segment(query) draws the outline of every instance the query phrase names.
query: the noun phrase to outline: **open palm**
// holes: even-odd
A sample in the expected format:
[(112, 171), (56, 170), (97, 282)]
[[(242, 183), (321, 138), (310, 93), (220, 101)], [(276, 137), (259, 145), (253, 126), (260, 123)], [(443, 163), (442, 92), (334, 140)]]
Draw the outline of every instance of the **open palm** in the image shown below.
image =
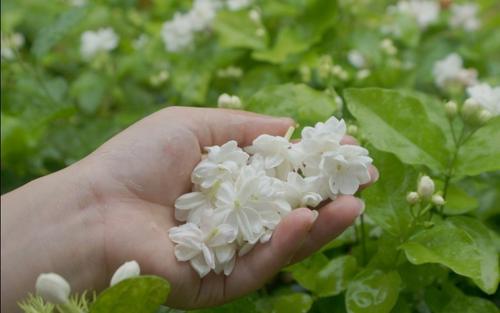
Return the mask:
[[(283, 219), (276, 229), (270, 242), (256, 246), (249, 254), (237, 259), (234, 270), (229, 277), (212, 273), (201, 279), (187, 262), (178, 262), (174, 255), (174, 245), (168, 237), (168, 229), (179, 224), (174, 218), (174, 203), (177, 197), (191, 189), (190, 174), (202, 157), (203, 147), (222, 144), (230, 140), (236, 140), (240, 146), (248, 146), (259, 134), (283, 135), (294, 122), (290, 119), (269, 117), (245, 112), (215, 109), (169, 108), (158, 112), (135, 124), (112, 139), (81, 162), (88, 168), (89, 186), (95, 203), (91, 206), (100, 217), (106, 272), (104, 276), (108, 278), (119, 265), (126, 261), (134, 259), (138, 261), (144, 274), (153, 274), (165, 277), (173, 285), (167, 305), (180, 308), (195, 308), (223, 303), (257, 289), (287, 264), (303, 259), (339, 234), (354, 221), (362, 209), (362, 202), (351, 196), (342, 196), (319, 209), (319, 217), (315, 220), (311, 210), (304, 208), (295, 210)], [(370, 168), (371, 178), (377, 177), (375, 168)], [(344, 142), (353, 143), (353, 139), (345, 137)]]

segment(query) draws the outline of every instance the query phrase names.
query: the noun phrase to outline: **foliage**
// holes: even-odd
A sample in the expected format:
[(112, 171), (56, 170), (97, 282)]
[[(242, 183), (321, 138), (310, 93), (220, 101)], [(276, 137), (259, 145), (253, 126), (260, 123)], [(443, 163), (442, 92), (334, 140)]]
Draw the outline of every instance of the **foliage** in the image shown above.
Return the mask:
[[(67, 1), (2, 1), (2, 36), (20, 31), (25, 37), (25, 45), (16, 50), (14, 59), (2, 59), (1, 98), (1, 166), (2, 194), (34, 178), (57, 170), (83, 157), (120, 130), (146, 115), (169, 105), (190, 105), (215, 107), (220, 93), (240, 95), (247, 110), (278, 116), (291, 116), (302, 126), (310, 125), (333, 114), (340, 116), (359, 129), (352, 132), (364, 146), (368, 146), (381, 175), (377, 183), (360, 193), (366, 204), (364, 215), (340, 237), (306, 260), (288, 268), (262, 289), (249, 296), (219, 307), (200, 310), (195, 312), (381, 312), (498, 312), (499, 255), (500, 249), (500, 117), (493, 118), (484, 125), (469, 123), (459, 115), (447, 118), (444, 103), (451, 99), (461, 105), (467, 96), (463, 87), (437, 88), (433, 82), (432, 67), (435, 62), (453, 52), (460, 53), (467, 67), (478, 69), (480, 80), (498, 85), (500, 81), (500, 45), (498, 3), (492, 0), (478, 0), (481, 27), (472, 34), (448, 26), (450, 11), (445, 8), (436, 23), (422, 31), (413, 19), (388, 13), (389, 0), (337, 1), (315, 0), (254, 1), (251, 7), (236, 11), (220, 10), (209, 30), (197, 35), (194, 45), (179, 53), (166, 52), (160, 35), (162, 24), (178, 11), (187, 11), (191, 5), (189, 1), (130, 0), (126, 1), (90, 1), (82, 7), (74, 7)], [(103, 292), (89, 310), (99, 312), (137, 304), (137, 312), (180, 312), (160, 306), (169, 290), (161, 278), (145, 277), (125, 281)], [(111, 26), (121, 39), (117, 48), (87, 60), (79, 53), (81, 33)], [(432, 177), (446, 202), (443, 206), (421, 203), (411, 206), (406, 200), (407, 192), (416, 190), (418, 177), (425, 174)], [(352, 65), (348, 58), (350, 50), (358, 50), (364, 57), (366, 63), (362, 69)], [(391, 38), (398, 52), (389, 54), (379, 47), (385, 38)], [(54, 310), (33, 296), (27, 300), (45, 313)], [(221, 74), (230, 67), (241, 69), (241, 75), (228, 76)], [(256, 7), (262, 19), (257, 22), (248, 15)], [(386, 30), (389, 25), (400, 30), (400, 37)], [(148, 39), (139, 46), (140, 35)]]

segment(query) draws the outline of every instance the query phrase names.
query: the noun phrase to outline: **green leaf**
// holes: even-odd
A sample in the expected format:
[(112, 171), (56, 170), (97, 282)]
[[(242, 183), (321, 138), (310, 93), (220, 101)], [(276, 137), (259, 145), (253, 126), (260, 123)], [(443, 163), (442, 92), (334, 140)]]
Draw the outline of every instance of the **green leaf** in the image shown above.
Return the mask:
[(140, 276), (127, 279), (107, 289), (101, 293), (91, 307), (90, 313), (122, 312), (149, 313), (155, 313), (166, 300), (170, 291), (170, 284), (165, 280), (156, 276)]
[(406, 243), (400, 247), (404, 250), (409, 261), (415, 264), (434, 263), (438, 263), (446, 266), (458, 274), (471, 278), (482, 290), (489, 294), (494, 293), (498, 285), (499, 280), (498, 257), (493, 238), (488, 229), (478, 221), (472, 218), (460, 217), (454, 217), (430, 229), (423, 230), (410, 238)]
[(295, 293), (291, 294), (278, 295), (271, 297), (261, 299), (259, 305), (259, 312), (274, 313), (307, 313), (311, 307), (313, 303), (311, 296), (303, 293)]
[(236, 300), (221, 306), (191, 311), (188, 312), (192, 313), (253, 313), (260, 312), (257, 306), (259, 299), (256, 294), (252, 294), (245, 297)]
[(374, 160), (374, 164), (378, 169), (381, 174), (379, 180), (369, 188), (363, 191), (363, 198), (366, 204), (366, 213), (381, 227), (390, 234), (394, 236), (402, 236), (407, 232), (411, 217), (406, 199), (406, 195), (409, 190), (416, 189), (417, 172), (410, 166), (402, 164), (394, 155), (376, 150), (372, 150), (370, 153)]
[(428, 307), (435, 313), (454, 313), (458, 312), (463, 313), (498, 313), (499, 311), (495, 304), (485, 299), (465, 295), (461, 290), (447, 282), (441, 290), (434, 287), (425, 290), (425, 301)]
[(249, 12), (245, 10), (242, 11), (223, 11), (219, 12), (215, 21), (213, 27), (219, 38), (221, 46), (229, 48), (247, 48), (255, 50), (264, 49), (267, 45), (268, 36), (266, 32), (263, 36), (257, 35), (257, 30), (260, 26), (263, 29), (265, 29), (249, 18)]
[(367, 269), (356, 276), (354, 280), (349, 284), (346, 295), (346, 308), (349, 313), (387, 313), (391, 311), (398, 299), (401, 280), (398, 273), (394, 271), (388, 272), (387, 273), (380, 270)]
[(336, 105), (334, 99), (322, 92), (317, 91), (303, 84), (293, 84), (289, 84), (270, 86), (261, 90), (252, 96), (245, 104), (246, 109), (255, 112), (276, 116), (286, 116), (294, 118), (301, 126), (312, 125), (317, 122), (326, 120), (335, 113)]
[(471, 297), (463, 296), (461, 297), (454, 297), (444, 309), (437, 313), (458, 313), (456, 312), (465, 313), (498, 313), (499, 311), (495, 304), (485, 299), (477, 297)]
[(108, 90), (108, 82), (103, 76), (93, 72), (83, 72), (73, 84), (71, 87), (70, 93), (76, 100), (80, 109), (84, 112), (88, 114), (95, 114), (98, 110)]
[(462, 189), (454, 185), (449, 185), (448, 191), (446, 199), (446, 203), (444, 207), (444, 213), (448, 215), (458, 215), (466, 213), (474, 210), (479, 207), (478, 200), (474, 197), (473, 197), (468, 194)]
[(477, 175), (484, 172), (491, 171), (500, 170), (500, 143), (500, 116), (491, 120), (484, 126), (475, 132), (467, 142), (460, 148), (455, 172), (457, 176), (470, 175)]
[(349, 255), (342, 256), (329, 260), (322, 253), (317, 253), (309, 258), (291, 267), (290, 269), (294, 278), (298, 281), (300, 285), (309, 290), (319, 297), (327, 297), (339, 294), (346, 289), (349, 282), (355, 274), (357, 270), (357, 264), (356, 260), (353, 256)]
[(292, 24), (283, 26), (277, 36), (276, 41), (271, 49), (262, 51), (255, 51), (252, 56), (257, 60), (266, 61), (273, 63), (283, 63), (290, 55), (299, 53), (304, 51), (320, 40), (324, 32), (329, 28), (335, 24), (337, 12), (337, 1), (332, 0), (326, 1), (317, 0), (315, 1), (309, 1), (308, 5), (304, 10), (301, 15), (294, 19)]
[(403, 163), (425, 165), (434, 170), (443, 172), (447, 163), (448, 155), (445, 137), (439, 128), (431, 122), (422, 103), (416, 98), (407, 96), (397, 91), (387, 90), (376, 88), (366, 88), (362, 89), (349, 89), (344, 93), (349, 110), (359, 122), (367, 138), (377, 149), (395, 154)]
[(55, 45), (84, 19), (86, 12), (85, 7), (77, 7), (61, 14), (54, 23), (41, 29), (37, 35), (31, 50), (32, 54), (38, 57), (42, 57)]

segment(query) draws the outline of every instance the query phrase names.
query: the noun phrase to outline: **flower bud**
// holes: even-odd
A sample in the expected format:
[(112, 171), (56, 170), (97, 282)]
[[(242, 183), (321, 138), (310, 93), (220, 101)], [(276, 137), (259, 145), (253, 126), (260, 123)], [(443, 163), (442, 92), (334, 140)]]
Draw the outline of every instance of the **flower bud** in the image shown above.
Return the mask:
[(432, 203), (438, 206), (441, 206), (445, 204), (445, 200), (444, 199), (441, 195), (437, 194), (434, 194), (432, 197)]
[(448, 117), (448, 118), (452, 118), (455, 117), (458, 111), (458, 107), (456, 103), (453, 101), (448, 101), (445, 105), (445, 110)]
[(221, 95), (220, 95), (218, 99), (218, 107), (222, 108), (237, 109), (242, 109), (242, 104), (240, 98), (236, 96), (232, 96), (225, 93)]
[(349, 125), (347, 129), (347, 133), (352, 136), (356, 136), (356, 135), (358, 132), (358, 127), (356, 125), (350, 124), (352, 125)]
[(417, 191), (420, 197), (426, 200), (430, 200), (434, 192), (435, 188), (435, 186), (433, 180), (428, 176), (422, 176), (419, 182), (418, 186)]
[(117, 269), (113, 275), (111, 279), (110, 286), (113, 286), (122, 281), (129, 278), (139, 276), (140, 274), (140, 269), (139, 264), (135, 261), (128, 261), (130, 262), (126, 262)]
[(464, 103), (461, 110), (462, 116), (463, 117), (465, 121), (470, 121), (474, 120), (477, 114), (480, 109), (480, 105), (475, 99), (469, 98)]
[(63, 304), (68, 302), (71, 289), (69, 283), (61, 276), (57, 274), (53, 273), (44, 273), (39, 275), (36, 281), (36, 293), (44, 299), (49, 302), (55, 304)]
[(487, 122), (491, 119), (493, 115), (487, 110), (481, 110), (478, 115), (477, 118), (478, 118), (478, 122), (482, 125), (486, 123)]
[(418, 193), (416, 192), (409, 192), (407, 195), (406, 199), (408, 203), (413, 205), (414, 204), (418, 203), (420, 201), (420, 197)]

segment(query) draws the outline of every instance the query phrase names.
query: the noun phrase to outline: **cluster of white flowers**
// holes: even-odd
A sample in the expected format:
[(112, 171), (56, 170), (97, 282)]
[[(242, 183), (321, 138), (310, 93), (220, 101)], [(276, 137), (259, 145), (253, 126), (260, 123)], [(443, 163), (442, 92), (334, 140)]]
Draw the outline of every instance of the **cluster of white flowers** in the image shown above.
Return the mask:
[(102, 28), (96, 31), (85, 31), (81, 36), (81, 47), (80, 51), (83, 58), (88, 60), (100, 52), (105, 52), (110, 51), (117, 47), (119, 40), (118, 36), (113, 29), (108, 27), (109, 28)]
[(473, 31), (477, 30), (480, 26), (480, 22), (477, 16), (478, 8), (477, 4), (473, 3), (466, 4), (453, 4), (451, 7), (451, 16), (449, 21), (451, 28), (462, 28), (467, 31)]
[(439, 192), (435, 194), (435, 184), (433, 180), (428, 176), (422, 176), (418, 182), (417, 191), (412, 191), (407, 194), (407, 202), (413, 205), (422, 202), (427, 203), (431, 202), (433, 204), (437, 206), (441, 206), (445, 204), (445, 200), (444, 199)]
[(457, 53), (452, 53), (447, 56), (443, 59), (437, 61), (434, 65), (433, 69), (433, 73), (435, 80), (436, 85), (441, 88), (445, 88), (451, 84), (458, 84), (462, 86), (471, 86), (477, 84), (477, 71), (471, 68), (467, 69), (463, 68), (463, 61), (461, 57)]
[(219, 108), (238, 109), (242, 109), (243, 105), (240, 98), (237, 96), (224, 93), (219, 96), (218, 101), (218, 106)]
[(231, 66), (224, 68), (218, 70), (216, 74), (218, 78), (241, 78), (243, 74), (243, 70), (239, 67)]
[(471, 87), (467, 88), (467, 92), (470, 98), (471, 99), (479, 104), (483, 109), (488, 111), (492, 116), (496, 116), (500, 115), (500, 86), (494, 87), (490, 85), (485, 83), (481, 83)]
[(232, 272), (237, 254), (241, 256), (250, 251), (255, 244), (269, 241), (274, 230), (283, 217), (295, 208), (307, 206), (313, 208), (326, 199), (335, 199), (338, 194), (354, 194), (361, 184), (367, 183), (370, 179), (368, 168), (372, 161), (366, 149), (353, 145), (341, 145), (340, 141), (346, 132), (345, 122), (332, 117), (324, 123), (320, 122), (313, 127), (304, 127), (301, 142), (294, 143), (289, 141), (293, 128), (284, 137), (267, 135), (262, 135), (255, 139), (252, 145), (242, 150), (235, 141), (230, 141), (221, 146), (207, 147), (207, 155), (192, 171), (193, 191), (179, 197), (175, 203), (175, 219), (186, 223), (168, 230), (171, 240), (176, 244), (175, 255), (179, 261), (188, 261), (202, 278), (211, 271), (228, 275)]
[(419, 26), (422, 30), (435, 23), (439, 19), (440, 6), (438, 1), (430, 0), (406, 0), (404, 1), (399, 1), (396, 6), (396, 11), (413, 17), (416, 21)]
[(10, 35), (5, 35), (1, 32), (1, 59), (10, 60), (11, 60), (15, 58), (15, 52), (23, 46), (25, 42), (25, 40), (24, 36), (20, 33), (14, 33)]
[(195, 34), (208, 28), (214, 19), (218, 10), (226, 5), (229, 10), (239, 10), (249, 6), (252, 0), (228, 0), (224, 2), (217, 0), (195, 0), (190, 11), (183, 13), (177, 12), (172, 19), (164, 23), (162, 29), (161, 34), (167, 51), (172, 52), (178, 52), (188, 47), (193, 43)]
[[(42, 273), (37, 278), (35, 286), (37, 294), (47, 301), (53, 304), (68, 304), (71, 291), (70, 284), (61, 275), (54, 273)], [(120, 266), (113, 275), (110, 282), (110, 286), (113, 286), (126, 279), (138, 276), (140, 275), (140, 269), (139, 264), (135, 261), (129, 261)]]
[(363, 54), (357, 50), (350, 50), (347, 55), (349, 63), (353, 66), (358, 69), (364, 68), (365, 67), (367, 63), (365, 58)]

